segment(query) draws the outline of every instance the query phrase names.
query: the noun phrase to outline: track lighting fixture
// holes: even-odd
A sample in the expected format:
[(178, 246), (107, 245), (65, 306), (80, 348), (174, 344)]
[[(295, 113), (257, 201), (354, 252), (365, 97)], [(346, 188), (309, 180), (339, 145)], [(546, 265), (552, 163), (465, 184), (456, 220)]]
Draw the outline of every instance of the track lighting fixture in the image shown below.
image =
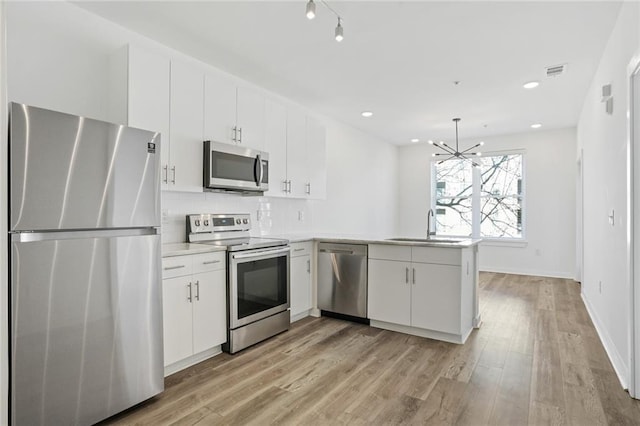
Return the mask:
[[(335, 38), (337, 42), (341, 42), (344, 38), (344, 30), (342, 24), (343, 19), (327, 2), (326, 0), (320, 0), (321, 3), (337, 17), (338, 21), (337, 25), (334, 32)], [(316, 5), (314, 0), (308, 0), (306, 7), (306, 17), (310, 20), (314, 19), (316, 15)]]
[(335, 29), (335, 38), (337, 42), (341, 42), (344, 38), (343, 32), (343, 28), (341, 24), (341, 19), (342, 18), (338, 17), (338, 21), (337, 25)]
[(314, 0), (309, 0), (306, 7), (306, 17), (310, 20), (314, 19), (315, 18), (316, 10), (316, 6), (314, 2)]

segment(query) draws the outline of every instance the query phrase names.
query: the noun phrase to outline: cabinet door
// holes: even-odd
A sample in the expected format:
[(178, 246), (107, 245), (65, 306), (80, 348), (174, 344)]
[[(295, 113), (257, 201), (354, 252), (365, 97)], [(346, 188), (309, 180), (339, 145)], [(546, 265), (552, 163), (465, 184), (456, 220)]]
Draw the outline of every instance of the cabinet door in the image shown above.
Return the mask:
[(204, 74), (198, 70), (186, 65), (173, 61), (171, 65), (171, 121), (170, 132), (171, 148), (169, 178), (170, 183), (168, 189), (193, 192), (203, 192), (203, 186), (202, 172), (203, 168), (203, 95)]
[(170, 114), (170, 60), (160, 55), (130, 45), (128, 52), (128, 125), (139, 128), (162, 133), (159, 148), (155, 151), (161, 155), (162, 178), (163, 190), (168, 182), (168, 173), (170, 150), (169, 130)]
[(167, 366), (193, 355), (192, 322), (192, 304), (189, 300), (190, 292), (190, 276), (182, 277), (165, 279), (162, 281), (163, 289), (163, 325), (164, 347), (164, 365)]
[(310, 255), (298, 256), (290, 258), (290, 298), (291, 302), (290, 309), (291, 315), (293, 316), (311, 309), (311, 286), (310, 263)]
[(266, 100), (265, 119), (266, 128), (265, 133), (265, 151), (269, 153), (269, 190), (265, 195), (272, 196), (287, 196), (285, 182), (287, 179), (287, 171), (286, 167), (287, 163), (287, 115), (285, 107), (268, 99)]
[(221, 75), (213, 74), (207, 74), (205, 77), (204, 100), (204, 140), (208, 140), (226, 143), (235, 143), (236, 132), (234, 130), (236, 123), (236, 84), (232, 80)]
[(415, 284), (412, 284), (411, 311), (411, 326), (449, 333), (460, 334), (460, 309), (461, 297), (460, 290), (461, 268), (457, 266), (433, 264), (412, 263), (412, 283), (415, 279)]
[(410, 263), (375, 259), (370, 259), (368, 264), (369, 268), (368, 273), (368, 315), (370, 319), (403, 325), (410, 325), (411, 317), (410, 313), (411, 299), (411, 286), (409, 282)]
[(326, 199), (326, 129), (321, 123), (311, 117), (307, 117), (307, 152), (308, 178), (307, 197), (313, 199)]
[(194, 284), (193, 302), (193, 352), (196, 354), (215, 346), (220, 345), (226, 341), (226, 269), (221, 269), (216, 271), (194, 274), (192, 280)]
[(239, 146), (260, 150), (264, 150), (265, 118), (265, 99), (263, 95), (255, 90), (244, 87), (238, 87), (237, 92), (237, 116), (238, 134)]
[(302, 111), (292, 108), (287, 109), (287, 177), (291, 182), (291, 191), (289, 195), (296, 198), (306, 198), (306, 191), (308, 180), (306, 144), (306, 116)]

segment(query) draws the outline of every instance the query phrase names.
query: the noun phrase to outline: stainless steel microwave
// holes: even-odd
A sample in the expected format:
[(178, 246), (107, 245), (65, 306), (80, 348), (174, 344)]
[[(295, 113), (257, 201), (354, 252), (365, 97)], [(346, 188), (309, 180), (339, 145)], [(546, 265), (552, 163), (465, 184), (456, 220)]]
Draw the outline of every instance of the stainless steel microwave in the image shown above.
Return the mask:
[(228, 144), (210, 141), (204, 141), (204, 189), (210, 191), (239, 192), (259, 195), (268, 190), (269, 153)]

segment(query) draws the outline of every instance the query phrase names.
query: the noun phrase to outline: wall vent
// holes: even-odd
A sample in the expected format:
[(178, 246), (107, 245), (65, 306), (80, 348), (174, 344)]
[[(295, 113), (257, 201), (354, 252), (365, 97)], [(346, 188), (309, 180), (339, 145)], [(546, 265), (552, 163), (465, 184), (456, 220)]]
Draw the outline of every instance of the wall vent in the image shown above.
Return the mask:
[(553, 77), (558, 76), (566, 72), (566, 64), (562, 64), (560, 65), (550, 66), (546, 68), (546, 73), (547, 77)]

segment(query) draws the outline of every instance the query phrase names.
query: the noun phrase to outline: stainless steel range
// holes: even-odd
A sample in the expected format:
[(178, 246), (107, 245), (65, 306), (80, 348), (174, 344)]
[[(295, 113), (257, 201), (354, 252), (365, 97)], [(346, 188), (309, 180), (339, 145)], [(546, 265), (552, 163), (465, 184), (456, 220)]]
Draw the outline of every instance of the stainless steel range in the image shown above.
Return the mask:
[(187, 216), (187, 237), (189, 242), (224, 246), (227, 250), (228, 320), (227, 324), (228, 334), (223, 350), (232, 354), (281, 332), (288, 330), (290, 322), (289, 273), (290, 249), (288, 240), (280, 239), (250, 237), (251, 222), (249, 214), (198, 214)]

